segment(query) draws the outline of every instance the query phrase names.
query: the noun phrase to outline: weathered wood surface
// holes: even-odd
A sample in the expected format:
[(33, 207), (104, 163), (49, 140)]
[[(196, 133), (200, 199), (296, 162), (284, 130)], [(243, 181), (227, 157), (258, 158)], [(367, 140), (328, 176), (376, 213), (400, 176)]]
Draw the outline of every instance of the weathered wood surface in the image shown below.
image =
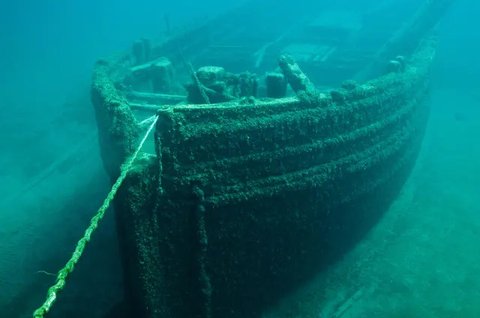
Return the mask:
[(144, 92), (134, 91), (130, 91), (125, 93), (128, 100), (137, 102), (138, 103), (144, 102), (152, 104), (165, 104), (178, 103), (186, 100), (186, 96), (184, 95), (171, 94), (155, 93)]

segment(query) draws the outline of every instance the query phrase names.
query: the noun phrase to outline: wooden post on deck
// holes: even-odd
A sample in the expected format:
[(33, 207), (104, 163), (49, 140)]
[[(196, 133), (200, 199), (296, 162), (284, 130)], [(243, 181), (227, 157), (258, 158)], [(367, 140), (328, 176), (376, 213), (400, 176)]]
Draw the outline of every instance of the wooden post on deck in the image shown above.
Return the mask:
[(276, 72), (271, 72), (266, 74), (265, 80), (266, 86), (266, 91), (267, 97), (274, 98), (280, 98), (285, 96), (286, 94), (287, 87), (287, 83), (283, 74)]
[(316, 90), (313, 84), (300, 68), (298, 64), (294, 60), (291, 56), (286, 55), (282, 55), (279, 60), (279, 65), (285, 77), (285, 78), (297, 95), (301, 92), (304, 92), (308, 94), (314, 93)]

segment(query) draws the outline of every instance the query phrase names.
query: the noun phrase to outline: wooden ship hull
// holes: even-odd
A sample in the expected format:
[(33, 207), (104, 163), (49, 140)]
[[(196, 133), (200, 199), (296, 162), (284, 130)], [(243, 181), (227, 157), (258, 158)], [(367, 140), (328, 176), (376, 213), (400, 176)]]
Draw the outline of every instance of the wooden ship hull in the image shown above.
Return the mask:
[[(263, 311), (340, 257), (372, 227), (399, 192), (414, 164), (421, 144), (428, 116), (429, 71), (434, 54), (434, 42), (425, 37), (451, 1), (438, 1), (442, 10), (431, 10), (435, 2), (429, 1), (413, 21), (412, 27), (380, 50), (379, 56), (399, 53), (397, 44), (418, 40), (400, 53), (406, 54), (390, 63), (391, 71), (360, 83), (348, 82), (339, 88), (321, 91), (314, 86), (293, 60), (281, 58), (281, 76), (296, 93), (292, 96), (252, 98), (253, 93), (221, 94), (209, 87), (200, 71), (189, 73), (188, 63), (181, 63), (181, 59), (200, 61), (197, 44), (185, 40), (205, 34), (198, 29), (169, 40), (147, 52), (148, 45), (142, 44), (143, 62), (137, 42), (133, 54), (97, 63), (93, 79), (92, 98), (96, 110), (102, 157), (107, 171), (114, 180), (117, 176), (122, 163), (135, 149), (150, 115), (158, 116), (153, 141), (131, 170), (116, 199), (115, 209), (126, 282), (126, 295), (137, 317), (259, 317)], [(187, 104), (176, 102), (182, 99), (175, 77), (183, 79), (192, 77)], [(182, 54), (172, 53), (180, 43), (190, 43)], [(435, 17), (427, 24), (418, 23), (427, 12)], [(278, 94), (274, 86), (266, 88), (267, 96)], [(316, 67), (326, 69), (327, 65), (316, 63)], [(212, 70), (207, 76), (220, 76)], [(318, 75), (312, 66), (307, 71)]]

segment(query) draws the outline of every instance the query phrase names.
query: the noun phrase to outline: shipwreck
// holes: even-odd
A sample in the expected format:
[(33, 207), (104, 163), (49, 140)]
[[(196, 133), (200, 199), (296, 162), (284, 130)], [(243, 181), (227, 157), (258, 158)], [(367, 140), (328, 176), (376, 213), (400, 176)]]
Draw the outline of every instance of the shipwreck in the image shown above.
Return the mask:
[(430, 0), (417, 6), (409, 18), (382, 30), (375, 18), (395, 9), (392, 1), (370, 13), (367, 21), (347, 11), (325, 5), (324, 10), (310, 10), (275, 1), (252, 2), (190, 30), (169, 36), (157, 45), (146, 39), (135, 42), (130, 52), (97, 62), (93, 75), (92, 98), (96, 113), (102, 159), (112, 181), (118, 177), (122, 163), (134, 150), (149, 124), (155, 122), (154, 133), (130, 171), (115, 200), (115, 210), (126, 283), (126, 296), (136, 317), (260, 317), (263, 311), (342, 255), (372, 227), (399, 192), (417, 158), (428, 117), (428, 96), (431, 66), (436, 50), (432, 30), (454, 0)]

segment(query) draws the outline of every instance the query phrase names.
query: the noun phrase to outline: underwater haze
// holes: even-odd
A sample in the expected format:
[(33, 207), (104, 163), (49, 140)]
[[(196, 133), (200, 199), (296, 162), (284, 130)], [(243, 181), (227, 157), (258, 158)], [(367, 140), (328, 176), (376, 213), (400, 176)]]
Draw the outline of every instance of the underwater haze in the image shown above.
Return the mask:
[[(162, 39), (167, 33), (167, 17), (173, 31), (201, 23), (239, 4), (213, 0), (199, 2), (185, 1), (49, 1), (22, 1), (0, 1), (0, 143), (2, 150), (0, 154), (0, 192), (0, 317), (30, 317), (34, 309), (43, 302), (48, 286), (53, 282), (52, 277), (42, 271), (56, 272), (67, 260), (93, 214), (100, 205), (110, 186), (100, 160), (94, 114), (89, 97), (93, 65), (99, 59), (129, 48), (134, 41), (143, 37)], [(97, 236), (95, 251), (83, 261), (85, 272), (78, 271), (77, 283), (82, 281), (84, 275), (91, 278), (81, 289), (65, 295), (65, 301), (79, 304), (80, 308), (69, 305), (51, 314), (60, 317), (99, 317), (121, 298), (121, 278), (112, 215), (108, 216)], [(99, 284), (107, 289), (95, 288)]]
[[(220, 35), (224, 29), (225, 42), (194, 52), (208, 57), (193, 59), (195, 69), (214, 61), (216, 57), (228, 58), (222, 66), (235, 74), (245, 71), (261, 74), (274, 70), (278, 61), (268, 54), (285, 42), (303, 22), (325, 23), (320, 30), (329, 32), (328, 37), (313, 32), (307, 36), (329, 42), (321, 47), (324, 63), (344, 46), (344, 54), (363, 54), (373, 66), (379, 62), (366, 50), (374, 47), (380, 50), (403, 29), (426, 0), (290, 0), (222, 1), (218, 0), (136, 1), (42, 1), (0, 1), (0, 238), (0, 317), (29, 317), (45, 300), (48, 288), (54, 284), (57, 271), (64, 266), (95, 213), (109, 192), (114, 179), (106, 171), (99, 143), (99, 128), (91, 96), (92, 75), (96, 61), (130, 52), (135, 41), (147, 38), (154, 44), (199, 27), (219, 17), (230, 14), (229, 25), (216, 25), (214, 29)], [(414, 167), (393, 201), (375, 223), (333, 260), (273, 302), (268, 302), (261, 314), (252, 313), (252, 317), (320, 317), (324, 318), (391, 317), (480, 317), (480, 142), (480, 63), (479, 2), (472, 0), (457, 0), (451, 5), (434, 30), (438, 44), (430, 76), (429, 119)], [(47, 317), (136, 317), (124, 296), (130, 293), (124, 279), (125, 258), (117, 231), (115, 212), (111, 207), (95, 233), (82, 258)], [(317, 88), (327, 91), (337, 87), (365, 65), (364, 60), (338, 56), (339, 67), (325, 67), (325, 73), (317, 73), (308, 65), (318, 65), (319, 59), (310, 59), (312, 49), (320, 56), (318, 47), (289, 44), (288, 49), (278, 48), (279, 52), (292, 55)], [(182, 82), (174, 95), (188, 96), (188, 102), (202, 104), (189, 95), (188, 84)], [(247, 6), (248, 18), (238, 18), (234, 13)], [(251, 24), (256, 31), (245, 35), (240, 27)], [(245, 56), (248, 45), (255, 47), (255, 56)], [(258, 94), (268, 94), (268, 89), (259, 84)], [(363, 27), (373, 31), (357, 39)], [(284, 93), (294, 98), (293, 86)], [(261, 12), (270, 6), (276, 8), (269, 13)], [(193, 76), (193, 87), (202, 85)], [(245, 96), (234, 96), (245, 102)]]

